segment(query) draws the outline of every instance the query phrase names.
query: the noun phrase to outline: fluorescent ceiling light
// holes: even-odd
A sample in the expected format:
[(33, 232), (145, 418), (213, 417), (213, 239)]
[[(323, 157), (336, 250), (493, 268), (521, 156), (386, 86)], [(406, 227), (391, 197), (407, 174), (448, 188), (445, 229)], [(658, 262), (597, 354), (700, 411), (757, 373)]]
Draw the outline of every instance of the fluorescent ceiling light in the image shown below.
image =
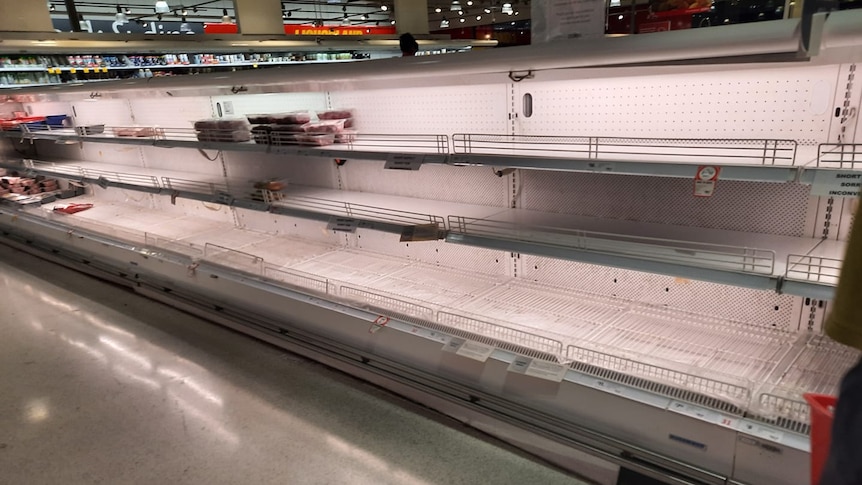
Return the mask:
[(166, 0), (159, 0), (155, 2), (155, 12), (158, 13), (168, 13), (170, 12), (170, 8)]

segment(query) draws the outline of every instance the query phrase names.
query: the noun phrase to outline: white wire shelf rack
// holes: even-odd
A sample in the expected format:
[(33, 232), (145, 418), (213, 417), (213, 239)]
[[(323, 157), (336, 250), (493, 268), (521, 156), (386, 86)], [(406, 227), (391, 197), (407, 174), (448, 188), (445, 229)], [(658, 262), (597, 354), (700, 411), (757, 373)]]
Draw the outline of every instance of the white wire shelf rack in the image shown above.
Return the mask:
[[(383, 134), (350, 132), (336, 136), (331, 133), (302, 133), (306, 135), (323, 135), (343, 142), (320, 145), (315, 142), (316, 137), (302, 137), (309, 142), (297, 141), (294, 133), (274, 139), (267, 136), (265, 144), (252, 141), (234, 141), (235, 130), (210, 130), (202, 135), (192, 128), (182, 128), (158, 126), (104, 126), (102, 132), (88, 132), (86, 127), (69, 128), (65, 127), (42, 126), (30, 127), (25, 125), (20, 130), (0, 131), (0, 135), (9, 138), (48, 140), (59, 142), (84, 142), (155, 146), (169, 148), (194, 148), (233, 151), (267, 152), (303, 156), (358, 158), (374, 160), (386, 160), (393, 154), (424, 154), (445, 156), (427, 159), (425, 163), (445, 163), (450, 150), (449, 136), (444, 134)], [(254, 135), (245, 139), (255, 140)]]
[(825, 144), (799, 147), (794, 140), (768, 139), (695, 139), (473, 134), (410, 134), (350, 133), (343, 136), (342, 142), (325, 145), (294, 143), (292, 136), (279, 138), (274, 144), (269, 136), (257, 136), (261, 144), (254, 141), (232, 142), (233, 130), (200, 137), (194, 129), (156, 126), (106, 126), (101, 134), (87, 132), (85, 127), (72, 128), (24, 125), (20, 130), (0, 131), (0, 137), (73, 143), (87, 142), (270, 153), (308, 157), (356, 158), (367, 160), (389, 160), (398, 155), (418, 157), (421, 164), (479, 165), (544, 170), (573, 171), (694, 178), (700, 165), (721, 166), (720, 179), (729, 180), (812, 183), (814, 172), (819, 168), (860, 169), (861, 144)]
[(818, 145), (818, 151), (817, 166), (824, 168), (847, 169), (857, 169), (862, 168), (862, 144), (851, 144), (829, 143)]
[(21, 164), (0, 162), (0, 166), (96, 184), (180, 197), (329, 222), (334, 230), (350, 231), (363, 228), (403, 235), (406, 230), (417, 227), (436, 227), (437, 237), (450, 242), (578, 261), (762, 289), (776, 290), (798, 295), (830, 298), (842, 255), (838, 252), (820, 254), (819, 249), (833, 246), (820, 240), (655, 224), (637, 223), (514, 209), (291, 185), (280, 191), (256, 189), (252, 181), (93, 162), (49, 162), (26, 160)]
[(648, 138), (524, 135), (467, 134), (453, 134), (453, 148), (455, 154), (502, 154), (535, 157), (549, 157), (591, 160), (656, 162), (681, 162), (708, 165), (750, 165), (793, 166), (796, 162), (797, 143), (792, 140), (766, 139), (704, 139)]
[[(277, 284), (338, 299), (353, 306), (372, 308), (420, 326), (545, 360), (565, 362), (576, 371), (731, 413), (755, 412), (785, 428), (804, 433), (807, 429), (799, 425), (798, 397), (803, 391), (833, 392), (843, 370), (859, 353), (849, 353), (826, 338), (810, 339), (802, 349), (793, 333), (607, 297), (510, 278), (485, 275), (471, 281), (456, 276), (441, 301), (434, 300), (435, 285), (416, 293), (408, 286), (396, 294), (390, 291), (406, 279), (421, 278), (430, 265), (376, 253), (303, 241), (304, 246), (291, 245), (291, 239), (235, 228), (231, 223), (210, 221), (195, 227), (190, 216), (173, 216), (154, 210), (80, 197), (75, 201), (96, 202), (97, 207), (71, 216), (54, 214), (46, 207), (29, 211), (77, 228), (160, 249), (186, 251), (203, 260), (265, 278)], [(286, 245), (299, 248), (292, 254), (282, 257), (279, 247)], [(232, 237), (219, 239), (218, 234), (235, 232)], [(772, 387), (759, 388), (764, 381)]]
[(807, 433), (810, 425), (810, 408), (802, 396), (805, 393), (836, 394), (843, 374), (860, 359), (860, 351), (834, 341), (824, 335), (802, 334), (799, 341), (797, 352), (791, 355), (786, 365), (778, 369), (762, 388), (752, 409), (762, 420), (802, 433)]
[[(450, 216), (448, 221), (450, 232), (447, 241), (480, 245), (487, 244), (489, 240), (505, 242), (494, 247), (567, 259), (618, 265), (629, 259), (641, 260), (646, 265), (660, 272), (674, 272), (671, 266), (682, 266), (704, 270), (717, 270), (723, 272), (749, 274), (771, 279), (776, 271), (776, 252), (772, 249), (705, 242), (689, 239), (662, 238), (626, 233), (626, 223), (620, 222), (617, 226), (621, 232), (606, 232), (583, 229), (569, 229), (560, 216), (560, 223), (551, 225), (537, 225), (520, 222), (526, 220), (548, 220), (545, 214), (520, 213), (512, 214), (522, 221), (485, 219)], [(764, 287), (775, 286), (767, 281), (761, 281)], [(704, 271), (701, 276), (710, 279)]]

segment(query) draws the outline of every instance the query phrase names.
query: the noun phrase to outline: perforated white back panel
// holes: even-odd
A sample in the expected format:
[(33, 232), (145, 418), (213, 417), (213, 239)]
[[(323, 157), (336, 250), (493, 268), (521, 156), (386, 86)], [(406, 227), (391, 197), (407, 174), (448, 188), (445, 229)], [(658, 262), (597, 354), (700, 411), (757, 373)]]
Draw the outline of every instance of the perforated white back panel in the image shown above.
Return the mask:
[(726, 181), (718, 180), (714, 196), (706, 198), (693, 197), (693, 180), (682, 179), (601, 174), (559, 173), (534, 171), (520, 171), (523, 181), (522, 208), (606, 218), (793, 236), (802, 236), (804, 232), (810, 187), (802, 184)]
[(345, 240), (342, 235), (326, 229), (326, 223), (301, 218), (278, 215), (243, 209), (235, 209), (241, 227), (278, 235), (291, 236), (335, 246), (344, 245)]
[(417, 171), (384, 170), (384, 162), (358, 161), (350, 161), (340, 168), (345, 189), (350, 190), (455, 202), (504, 207), (508, 207), (512, 191), (510, 177), (496, 177), (491, 167), (454, 167), (435, 165), (424, 165)]
[(177, 97), (169, 100), (163, 99), (156, 100), (152, 99), (130, 99), (129, 101), (133, 114), (134, 123), (146, 126), (158, 126), (174, 128), (191, 128), (195, 121), (213, 117), (210, 97)]
[(128, 100), (122, 99), (99, 99), (101, 100), (83, 101), (73, 103), (76, 125), (81, 125), (104, 124), (110, 126), (132, 126), (134, 122)]
[(757, 290), (647, 273), (522, 254), (519, 266), (522, 278), (605, 296), (611, 296), (643, 302), (653, 305), (671, 307), (705, 315), (743, 322), (758, 326), (776, 327), (786, 330), (796, 330), (796, 324), (793, 320), (794, 313), (801, 304), (801, 298), (788, 295), (780, 295), (772, 291)]
[[(71, 102), (61, 102), (50, 102), (28, 103), (23, 104), (24, 110), (34, 116), (60, 115), (65, 114), (69, 116), (73, 115)], [(6, 112), (5, 106), (1, 111)]]
[(293, 157), (286, 155), (234, 152), (224, 152), (228, 176), (232, 179), (256, 179), (287, 178), (289, 183), (330, 188), (336, 187), (335, 168), (335, 163), (332, 159), (299, 157)]
[(131, 167), (142, 167), (142, 162), (141, 147), (111, 144), (85, 143), (80, 150), (80, 158), (84, 160), (124, 165)]
[(508, 115), (511, 103), (507, 84), (426, 88), (421, 90), (390, 88), (377, 90), (330, 93), (332, 108), (351, 108), (355, 110), (356, 124), (358, 129), (367, 133), (420, 134), (487, 133), (510, 133)]
[[(253, 114), (277, 113), (303, 110), (320, 111), (327, 109), (326, 94), (320, 91), (319, 93), (290, 93), (220, 96), (211, 98), (211, 111), (215, 117), (218, 113), (217, 104), (221, 104), (223, 116), (228, 117)], [(233, 110), (232, 114), (227, 112)]]
[(162, 212), (179, 216), (191, 216), (197, 218), (231, 224), (235, 223), (231, 207), (213, 203), (209, 203), (186, 199), (177, 198), (172, 205), (170, 196), (153, 196), (155, 207)]
[(522, 113), (518, 120), (519, 129), (522, 134), (647, 137), (792, 139), (808, 144), (828, 141), (829, 127), (833, 114), (838, 66), (810, 66), (794, 65), (790, 67), (741, 71), (719, 70), (710, 72), (618, 78), (526, 83), (517, 85), (519, 92), (517, 107), (521, 111), (521, 94), (528, 91), (533, 97), (533, 116), (527, 119)]
[(510, 266), (508, 252), (451, 244), (441, 241), (409, 242), (399, 242), (399, 235), (359, 229), (355, 235), (349, 236), (351, 247), (364, 249), (426, 263), (481, 273), (508, 276)]
[(205, 151), (208, 157), (217, 159), (211, 161), (195, 149), (177, 148), (168, 149), (143, 145), (140, 149), (144, 159), (144, 165), (149, 168), (185, 172), (189, 172), (191, 179), (194, 174), (202, 174), (212, 177), (224, 177), (220, 159), (217, 158), (218, 151), (209, 150)]

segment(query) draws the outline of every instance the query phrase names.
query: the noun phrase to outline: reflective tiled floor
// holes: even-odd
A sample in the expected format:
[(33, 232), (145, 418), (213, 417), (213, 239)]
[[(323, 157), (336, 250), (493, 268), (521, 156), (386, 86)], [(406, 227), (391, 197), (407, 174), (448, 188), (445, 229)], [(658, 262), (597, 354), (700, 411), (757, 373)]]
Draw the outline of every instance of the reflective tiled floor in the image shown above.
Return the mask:
[(260, 342), (152, 302), (112, 286), (0, 245), (0, 484), (77, 483), (123, 484), (170, 483), (391, 484), (576, 484), (580, 482), (477, 435), (448, 426), (448, 422), (374, 388)]

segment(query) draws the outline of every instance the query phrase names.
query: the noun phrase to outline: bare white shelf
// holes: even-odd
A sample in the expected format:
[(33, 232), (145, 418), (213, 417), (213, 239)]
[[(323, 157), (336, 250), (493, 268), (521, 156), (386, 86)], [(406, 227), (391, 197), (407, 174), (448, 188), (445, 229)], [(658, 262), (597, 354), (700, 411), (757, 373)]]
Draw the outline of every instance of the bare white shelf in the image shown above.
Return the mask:
[(804, 432), (808, 414), (798, 408), (802, 392), (835, 392), (842, 371), (851, 365), (858, 354), (823, 337), (812, 339), (807, 335), (619, 299), (588, 294), (567, 288), (437, 266), (363, 250), (357, 250), (236, 228), (232, 224), (185, 216), (82, 196), (73, 201), (95, 203), (94, 208), (72, 215), (53, 214), (51, 204), (27, 211), (82, 231), (89, 231), (158, 249), (172, 250), (304, 290), (370, 308), (438, 330), (453, 333), (540, 358), (557, 358), (569, 363), (573, 369), (730, 413), (761, 412), (766, 419), (783, 419), (785, 428)]
[(435, 225), (448, 242), (557, 258), (807, 296), (828, 297), (833, 292), (840, 261), (841, 244), (813, 238), (793, 237), (607, 219), (359, 192), (289, 185), (281, 192), (264, 194), (263, 199), (253, 200), (248, 194), (252, 181), (228, 180), (220, 177), (92, 162), (55, 163), (32, 161), (25, 165), (36, 172), (94, 183), (243, 207), (329, 222), (338, 219), (344, 224), (401, 234), (409, 227)]

